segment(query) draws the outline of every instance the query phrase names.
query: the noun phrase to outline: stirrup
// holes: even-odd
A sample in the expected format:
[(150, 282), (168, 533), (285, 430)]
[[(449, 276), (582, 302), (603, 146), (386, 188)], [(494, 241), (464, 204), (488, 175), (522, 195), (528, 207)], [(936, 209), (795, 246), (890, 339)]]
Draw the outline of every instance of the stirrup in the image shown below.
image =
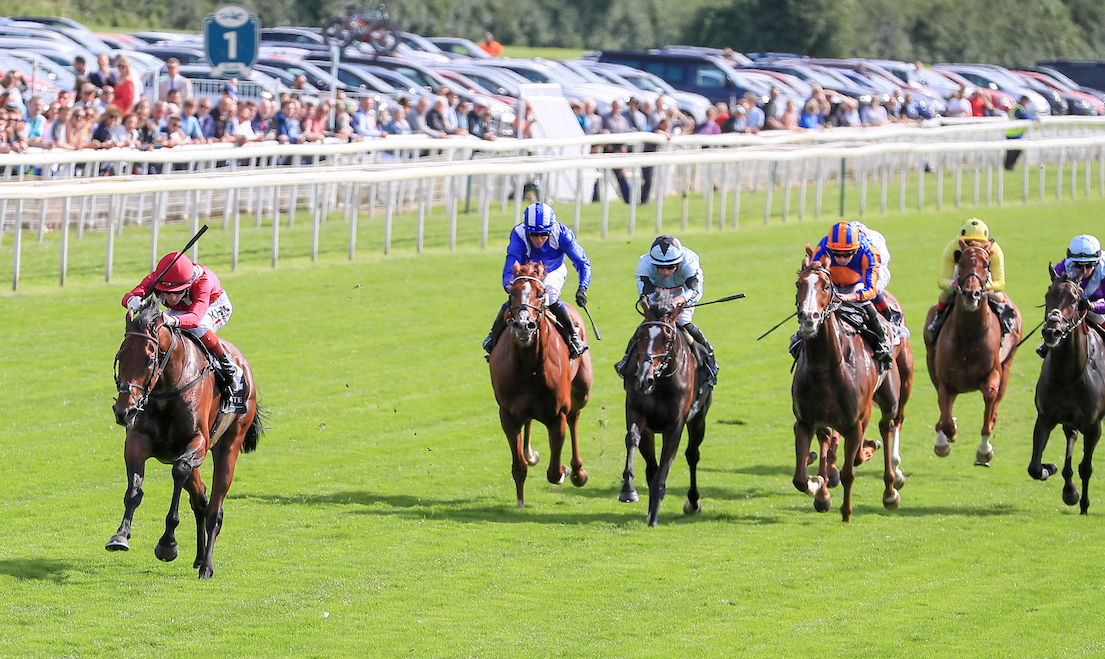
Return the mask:
[(489, 335), (483, 340), (482, 345), (483, 349), (490, 355), (493, 350), (494, 346), (494, 342), (493, 335), (489, 333)]
[(574, 359), (578, 358), (589, 349), (589, 346), (580, 339), (577, 335), (573, 335), (571, 339), (567, 343), (570, 359)]
[(1046, 343), (1041, 343), (1035, 350), (1038, 355), (1042, 358), (1046, 358), (1049, 351), (1049, 348)]

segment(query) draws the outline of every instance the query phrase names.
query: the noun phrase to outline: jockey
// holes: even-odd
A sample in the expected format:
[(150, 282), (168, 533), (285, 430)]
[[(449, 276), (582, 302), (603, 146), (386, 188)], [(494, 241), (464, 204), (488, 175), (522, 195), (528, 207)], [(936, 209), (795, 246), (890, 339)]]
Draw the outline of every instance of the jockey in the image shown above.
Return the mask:
[(171, 327), (178, 327), (196, 336), (216, 360), (216, 366), (229, 391), (228, 400), (241, 398), (244, 383), (242, 370), (228, 355), (215, 333), (229, 321), (233, 306), (215, 274), (206, 267), (192, 262), (187, 255), (174, 253), (166, 254), (159, 262), (156, 269), (142, 280), (139, 285), (123, 297), (122, 304), (132, 312), (137, 312), (152, 287), (160, 302), (169, 309), (164, 312), (164, 325)]
[[(1086, 319), (1100, 326), (1105, 325), (1105, 258), (1102, 253), (1100, 241), (1094, 236), (1086, 234), (1073, 237), (1069, 245), (1066, 258), (1054, 267), (1056, 275), (1072, 277), (1078, 281), (1083, 291), (1083, 298), (1090, 304)], [(1041, 344), (1036, 351), (1042, 357), (1047, 355), (1047, 344)]]
[(988, 227), (984, 222), (976, 218), (971, 218), (962, 224), (958, 235), (946, 245), (941, 258), (941, 268), (938, 277), (938, 285), (941, 290), (937, 305), (937, 313), (927, 330), (928, 338), (934, 343), (940, 330), (948, 315), (946, 312), (955, 293), (958, 275), (957, 264), (960, 254), (959, 239), (969, 242), (990, 243), (990, 271), (988, 281), (984, 282), (984, 289), (990, 299), (997, 303), (1005, 303), (1004, 289), (1005, 285), (1004, 258), (1003, 252), (996, 240), (990, 237)]
[[(579, 274), (579, 283), (575, 296), (578, 305), (585, 306), (587, 301), (586, 292), (591, 280), (591, 264), (572, 230), (556, 220), (555, 210), (547, 204), (539, 202), (530, 205), (525, 209), (522, 223), (516, 226), (511, 233), (502, 278), (503, 287), (508, 290), (512, 282), (514, 265), (538, 262), (544, 263), (546, 272), (543, 282), (548, 298), (548, 307), (559, 323), (559, 330), (568, 347), (570, 358), (578, 358), (589, 347), (582, 341), (570, 316), (568, 307), (559, 298), (567, 277), (568, 268), (564, 261), (566, 255)], [(507, 326), (505, 316), (510, 301), (501, 307), (490, 332), (483, 342), (484, 349), (490, 354), (500, 336)]]
[(866, 315), (866, 329), (875, 337), (876, 345), (874, 355), (883, 370), (888, 369), (892, 360), (892, 347), (882, 324), (876, 316), (876, 310), (893, 323), (895, 314), (886, 302), (883, 292), (890, 280), (891, 276), (888, 266), (890, 255), (883, 235), (858, 222), (841, 222), (833, 226), (829, 234), (819, 242), (812, 259), (816, 261), (825, 256), (830, 258), (830, 277), (842, 301), (856, 304)]
[[(714, 386), (718, 369), (715, 359), (713, 348), (700, 329), (692, 321), (695, 310), (694, 303), (701, 299), (704, 279), (698, 255), (693, 251), (683, 246), (677, 238), (669, 235), (661, 235), (654, 240), (648, 252), (640, 257), (635, 272), (639, 296), (648, 297), (658, 288), (675, 289), (679, 291), (674, 300), (675, 304), (685, 306), (676, 320), (677, 327), (687, 332), (704, 350), (703, 366), (710, 372), (704, 386)], [(624, 377), (624, 367), (628, 360), (628, 351), (633, 347), (631, 343), (624, 359), (614, 366), (619, 375)]]

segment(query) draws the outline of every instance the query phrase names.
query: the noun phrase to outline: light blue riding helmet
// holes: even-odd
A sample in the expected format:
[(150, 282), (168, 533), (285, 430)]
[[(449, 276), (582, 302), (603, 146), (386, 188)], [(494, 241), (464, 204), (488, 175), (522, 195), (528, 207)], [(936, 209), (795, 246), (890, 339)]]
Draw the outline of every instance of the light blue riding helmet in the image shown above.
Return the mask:
[(651, 261), (655, 266), (662, 267), (672, 267), (681, 264), (684, 258), (684, 250), (679, 240), (673, 236), (667, 235), (662, 235), (655, 239), (649, 251), (649, 256)]
[(526, 233), (550, 233), (556, 221), (556, 216), (555, 212), (551, 206), (542, 202), (538, 202), (527, 207), (524, 212), (523, 222)]
[(1067, 252), (1067, 258), (1076, 263), (1096, 263), (1101, 255), (1101, 245), (1099, 240), (1094, 236), (1087, 234), (1083, 234), (1073, 238), (1070, 243)]

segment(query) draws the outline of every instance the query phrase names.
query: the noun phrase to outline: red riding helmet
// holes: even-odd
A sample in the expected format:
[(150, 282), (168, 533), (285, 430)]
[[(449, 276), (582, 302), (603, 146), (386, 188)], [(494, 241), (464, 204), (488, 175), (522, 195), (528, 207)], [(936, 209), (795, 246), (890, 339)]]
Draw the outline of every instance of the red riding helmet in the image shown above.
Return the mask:
[(195, 278), (194, 265), (187, 255), (181, 255), (177, 258), (178, 253), (174, 252), (166, 255), (160, 260), (155, 271), (161, 275), (160, 280), (154, 287), (157, 291), (168, 292), (178, 292), (189, 288)]
[(830, 251), (839, 252), (850, 252), (858, 250), (860, 243), (859, 232), (857, 228), (848, 222), (840, 222), (832, 227), (828, 237), (827, 246)]

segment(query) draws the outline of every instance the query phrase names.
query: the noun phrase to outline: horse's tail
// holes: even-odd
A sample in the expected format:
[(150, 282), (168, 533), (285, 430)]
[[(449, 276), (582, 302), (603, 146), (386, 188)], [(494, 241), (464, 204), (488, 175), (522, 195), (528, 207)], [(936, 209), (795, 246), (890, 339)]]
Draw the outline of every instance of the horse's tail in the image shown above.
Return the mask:
[(262, 408), (258, 401), (255, 411), (254, 418), (246, 432), (242, 447), (242, 451), (246, 453), (253, 452), (257, 447), (260, 437), (269, 427), (263, 424), (270, 419), (270, 413), (266, 410)]

